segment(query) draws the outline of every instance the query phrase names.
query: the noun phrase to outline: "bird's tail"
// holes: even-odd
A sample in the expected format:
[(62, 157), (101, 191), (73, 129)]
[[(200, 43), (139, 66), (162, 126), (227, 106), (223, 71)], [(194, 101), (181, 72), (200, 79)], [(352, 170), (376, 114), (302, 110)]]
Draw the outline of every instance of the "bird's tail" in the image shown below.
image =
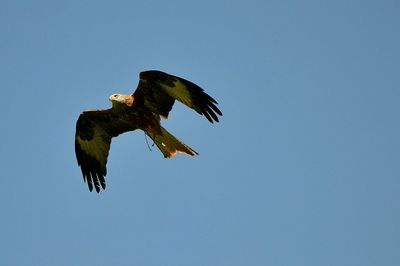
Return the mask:
[(186, 145), (176, 138), (171, 134), (164, 128), (160, 126), (161, 131), (157, 132), (151, 131), (153, 132), (146, 131), (146, 133), (154, 142), (163, 154), (165, 158), (169, 158), (173, 156), (178, 152), (186, 154), (190, 156), (197, 155), (198, 155), (198, 153), (190, 147)]

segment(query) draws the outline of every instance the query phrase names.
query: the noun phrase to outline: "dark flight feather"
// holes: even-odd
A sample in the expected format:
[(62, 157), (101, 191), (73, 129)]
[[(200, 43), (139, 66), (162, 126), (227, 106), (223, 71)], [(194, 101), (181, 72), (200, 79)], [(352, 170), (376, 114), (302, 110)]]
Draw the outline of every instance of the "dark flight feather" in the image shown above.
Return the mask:
[(175, 100), (179, 101), (193, 109), (200, 114), (205, 116), (211, 123), (219, 121), (217, 114), (222, 116), (222, 112), (216, 107), (217, 102), (212, 97), (205, 93), (203, 89), (191, 82), (182, 78), (178, 77), (160, 71), (153, 70), (149, 71), (140, 72), (140, 81), (137, 89), (134, 93), (133, 96), (140, 99), (149, 108), (167, 118), (170, 110), (171, 110)]

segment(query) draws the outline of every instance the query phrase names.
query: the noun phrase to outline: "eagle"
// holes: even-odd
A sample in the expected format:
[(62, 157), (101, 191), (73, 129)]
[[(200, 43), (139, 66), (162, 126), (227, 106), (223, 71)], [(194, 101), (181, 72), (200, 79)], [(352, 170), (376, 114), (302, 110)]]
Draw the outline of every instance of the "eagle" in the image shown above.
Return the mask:
[(80, 114), (76, 124), (75, 145), (75, 151), (77, 162), (81, 169), (83, 179), (88, 185), (89, 191), (93, 191), (93, 186), (98, 194), (101, 186), (104, 190), (106, 186), (105, 177), (107, 173), (106, 165), (112, 138), (123, 133), (140, 129), (150, 138), (166, 158), (170, 158), (178, 152), (191, 156), (198, 155), (196, 151), (176, 138), (160, 125), (161, 118), (167, 119), (176, 99), (203, 116), (210, 122), (219, 122), (218, 115), (222, 117), (222, 113), (217, 106), (217, 102), (201, 88), (188, 80), (156, 70), (140, 72), (138, 86), (132, 95), (112, 94), (109, 98), (112, 104), (112, 108), (101, 110), (86, 110)]

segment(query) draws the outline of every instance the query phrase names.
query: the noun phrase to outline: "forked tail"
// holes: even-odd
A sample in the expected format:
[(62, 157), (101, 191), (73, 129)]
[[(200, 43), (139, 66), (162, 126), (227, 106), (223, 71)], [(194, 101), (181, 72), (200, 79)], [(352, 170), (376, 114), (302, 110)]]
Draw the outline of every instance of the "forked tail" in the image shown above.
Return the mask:
[(154, 142), (163, 154), (165, 158), (169, 158), (173, 156), (178, 152), (186, 154), (190, 156), (197, 155), (199, 154), (194, 150), (180, 141), (171, 134), (164, 128), (160, 126), (161, 127), (161, 131), (160, 133), (150, 132), (146, 131), (146, 133)]

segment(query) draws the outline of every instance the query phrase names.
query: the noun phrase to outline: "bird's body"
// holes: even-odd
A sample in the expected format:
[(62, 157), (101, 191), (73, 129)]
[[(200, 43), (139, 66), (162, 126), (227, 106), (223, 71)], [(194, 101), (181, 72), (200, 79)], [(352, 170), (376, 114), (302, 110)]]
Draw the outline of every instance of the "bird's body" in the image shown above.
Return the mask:
[(107, 173), (106, 167), (108, 154), (112, 138), (126, 132), (141, 129), (151, 138), (166, 158), (171, 157), (179, 152), (192, 156), (198, 153), (177, 139), (162, 127), (160, 123), (160, 117), (166, 119), (176, 99), (207, 118), (211, 122), (218, 121), (217, 114), (222, 115), (221, 111), (216, 107), (217, 102), (196, 85), (184, 79), (158, 71), (146, 71), (140, 73), (140, 81), (136, 90), (132, 95), (114, 94), (109, 97), (113, 107), (105, 110), (91, 110), (85, 111), (79, 116), (76, 127), (75, 144), (75, 150), (78, 163), (81, 168), (84, 179), (88, 184), (90, 192), (95, 187), (96, 191), (100, 192), (100, 186), (105, 189), (105, 177)]

